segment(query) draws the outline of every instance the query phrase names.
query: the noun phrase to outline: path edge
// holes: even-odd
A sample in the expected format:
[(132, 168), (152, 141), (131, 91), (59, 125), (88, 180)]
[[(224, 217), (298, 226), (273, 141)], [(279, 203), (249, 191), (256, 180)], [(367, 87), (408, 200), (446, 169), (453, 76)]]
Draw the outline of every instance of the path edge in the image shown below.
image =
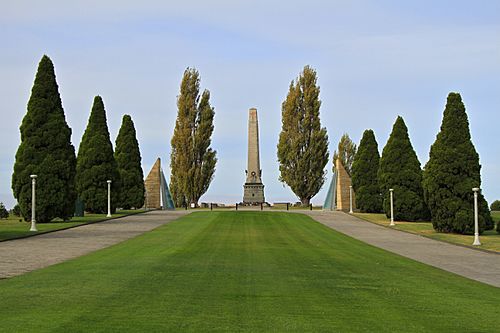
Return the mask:
[(67, 230), (87, 225), (100, 223), (118, 219), (124, 218), (129, 216), (143, 214), (152, 211), (154, 211), (154, 209), (150, 210), (148, 210), (131, 213), (120, 216), (108, 218), (105, 218), (93, 221), (83, 223), (71, 226), (69, 226), (59, 229), (43, 231), (32, 234), (29, 234), (2, 240), (0, 240), (0, 243), (9, 241), (22, 239), (34, 237), (41, 235), (52, 233), (60, 231)]
[(413, 235), (422, 237), (436, 241), (448, 244), (462, 247), (475, 250), (478, 251), (491, 254), (500, 255), (500, 252), (474, 247), (471, 245), (467, 245), (463, 244), (455, 243), (449, 241), (438, 239), (433, 238), (429, 236), (416, 233), (414, 233), (404, 230), (396, 229), (392, 228), (389, 226), (382, 225), (361, 217), (343, 212), (342, 213), (358, 219), (381, 227), (400, 232), (402, 232)]

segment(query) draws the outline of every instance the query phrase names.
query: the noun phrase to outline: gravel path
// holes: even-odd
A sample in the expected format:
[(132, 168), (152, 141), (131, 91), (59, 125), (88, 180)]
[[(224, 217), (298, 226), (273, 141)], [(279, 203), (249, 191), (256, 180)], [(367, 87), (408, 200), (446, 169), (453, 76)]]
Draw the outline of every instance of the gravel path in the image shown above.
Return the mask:
[(100, 223), (96, 223), (22, 239), (0, 242), (0, 279), (11, 277), (58, 263), (110, 246), (141, 234), (167, 223), (184, 215), (190, 211), (153, 211), (142, 214), (133, 215)]
[(498, 287), (500, 287), (500, 255), (493, 253), (489, 253), (430, 239), (428, 238), (395, 230), (370, 223), (345, 213), (339, 212), (315, 211), (305, 211), (304, 213), (310, 216), (319, 222), (329, 227), (354, 238), (383, 249), (462, 276)]

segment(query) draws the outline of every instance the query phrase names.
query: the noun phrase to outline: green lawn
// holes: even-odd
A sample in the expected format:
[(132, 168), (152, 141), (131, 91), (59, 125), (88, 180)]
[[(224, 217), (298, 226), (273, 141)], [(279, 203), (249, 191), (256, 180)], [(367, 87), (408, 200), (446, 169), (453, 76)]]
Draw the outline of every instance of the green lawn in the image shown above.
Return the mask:
[[(0, 219), (0, 241), (10, 239), (22, 237), (30, 235), (44, 233), (49, 231), (65, 229), (74, 226), (108, 219), (105, 214), (85, 214), (85, 217), (75, 217), (70, 220), (65, 222), (57, 219), (50, 223), (37, 223), (38, 232), (33, 232), (29, 231), (31, 226), (30, 222), (25, 222), (22, 218), (11, 216), (7, 219)], [(121, 210), (114, 214), (113, 213), (113, 218), (143, 212), (142, 210)]]
[[(431, 222), (400, 222), (396, 221), (396, 226), (391, 228), (405, 231), (435, 239), (462, 245), (472, 246), (474, 236), (470, 235), (453, 234), (436, 232), (433, 227)], [(500, 252), (500, 236), (495, 229), (486, 231), (480, 236), (481, 246), (473, 246), (475, 247), (496, 252)], [(389, 226), (390, 220), (383, 214), (355, 213), (354, 215), (362, 219), (384, 226)], [(495, 212), (491, 214), (496, 221), (500, 220), (500, 212)]]
[(387, 252), (340, 234), (301, 214), (249, 212), (198, 212), (125, 242), (80, 258), (0, 282), (0, 330), (16, 332), (22, 331), (39, 332), (204, 332), (209, 331), (244, 332), (344, 332), (348, 331), (377, 332), (494, 332), (500, 327), (500, 318), (496, 313), (500, 296), (500, 289), (466, 279)]

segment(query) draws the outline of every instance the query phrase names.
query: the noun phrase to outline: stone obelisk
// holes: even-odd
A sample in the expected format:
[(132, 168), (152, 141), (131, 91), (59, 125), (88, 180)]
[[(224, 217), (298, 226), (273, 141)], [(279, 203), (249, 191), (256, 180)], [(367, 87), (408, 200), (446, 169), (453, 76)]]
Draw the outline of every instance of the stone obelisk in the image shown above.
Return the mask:
[(265, 202), (264, 193), (264, 186), (262, 182), (262, 170), (260, 169), (259, 146), (258, 120), (257, 111), (254, 107), (249, 110), (248, 135), (248, 157), (246, 175), (246, 181), (244, 185), (244, 189), (243, 204), (259, 204)]

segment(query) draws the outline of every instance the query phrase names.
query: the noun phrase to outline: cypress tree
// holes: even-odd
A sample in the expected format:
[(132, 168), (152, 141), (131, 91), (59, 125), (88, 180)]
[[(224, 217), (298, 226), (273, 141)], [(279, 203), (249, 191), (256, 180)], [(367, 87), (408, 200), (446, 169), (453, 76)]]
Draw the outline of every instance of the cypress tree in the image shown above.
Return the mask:
[[(423, 182), (426, 201), (431, 213), (432, 222), (435, 229), (442, 232), (454, 232), (471, 235), (474, 231), (473, 195), (472, 188), (481, 186), (479, 157), (471, 140), (467, 115), (460, 94), (451, 92), (448, 96), (440, 131), (430, 150), (430, 157), (425, 167)], [(494, 225), (486, 201), (480, 192), (478, 200), (479, 211), (479, 221), (480, 233), (485, 229), (492, 229)]]
[(105, 109), (101, 96), (95, 96), (87, 127), (82, 138), (78, 152), (77, 163), (76, 186), (79, 198), (84, 202), (86, 211), (93, 213), (102, 213), (107, 212), (107, 180), (111, 180), (111, 209), (114, 213), (119, 202), (120, 184), (120, 177), (114, 156), (113, 149), (107, 125)]
[(342, 164), (349, 176), (352, 176), (352, 166), (354, 158), (357, 148), (356, 144), (352, 141), (347, 133), (344, 133), (341, 138), (338, 145), (338, 151), (335, 151), (333, 157), (333, 169), (335, 169), (335, 163), (338, 157), (341, 159)]
[(115, 151), (115, 158), (120, 176), (121, 185), (119, 206), (125, 209), (136, 208), (141, 208), (144, 204), (144, 199), (145, 192), (143, 171), (141, 165), (141, 158), (139, 146), (136, 136), (136, 132), (133, 121), (129, 115), (123, 115), (122, 124), (116, 140)]
[(177, 102), (178, 112), (174, 133), (171, 142), (172, 149), (171, 156), (171, 188), (174, 193), (173, 201), (177, 204), (182, 202), (198, 204), (199, 199), (208, 189), (214, 175), (217, 160), (216, 153), (210, 146), (212, 133), (214, 128), (213, 121), (215, 113), (214, 109), (210, 104), (210, 91), (204, 90), (200, 97), (200, 79), (198, 71), (188, 67), (184, 73)]
[(309, 66), (305, 66), (303, 71), (296, 80), (290, 83), (288, 95), (282, 105), (282, 129), (277, 147), (277, 154), (279, 162), (280, 175), (279, 180), (287, 184), (297, 196), (303, 205), (309, 205), (310, 199), (316, 195), (321, 188), (325, 180), (325, 167), (329, 159), (328, 146), (328, 138), (326, 128), (321, 127), (319, 114), (321, 103), (319, 97), (320, 89), (317, 85), (317, 72)]
[(361, 212), (370, 213), (377, 213), (382, 211), (382, 199), (378, 182), (378, 172), (380, 157), (378, 149), (378, 145), (373, 130), (369, 129), (370, 130), (365, 130), (352, 164), (352, 185), (356, 195), (356, 206)]
[(31, 207), (31, 174), (37, 174), (36, 209), (38, 222), (48, 222), (57, 217), (66, 220), (72, 216), (76, 197), (75, 186), (75, 174), (76, 160), (74, 147), (71, 143), (71, 130), (66, 122), (52, 61), (44, 54), (39, 64), (27, 108), (27, 112), (20, 127), (21, 137), (21, 143), (17, 151), (12, 178), (12, 187), (14, 196), (19, 203), (22, 215), (27, 221), (30, 217)]
[(390, 214), (390, 197), (389, 188), (394, 189), (394, 219), (404, 221), (414, 221), (425, 220), (429, 218), (428, 210), (424, 202), (422, 184), (422, 172), (420, 163), (410, 141), (407, 128), (402, 117), (398, 117), (394, 125), (390, 136), (381, 156), (378, 177), (380, 189), (383, 196), (383, 208), (389, 218)]

